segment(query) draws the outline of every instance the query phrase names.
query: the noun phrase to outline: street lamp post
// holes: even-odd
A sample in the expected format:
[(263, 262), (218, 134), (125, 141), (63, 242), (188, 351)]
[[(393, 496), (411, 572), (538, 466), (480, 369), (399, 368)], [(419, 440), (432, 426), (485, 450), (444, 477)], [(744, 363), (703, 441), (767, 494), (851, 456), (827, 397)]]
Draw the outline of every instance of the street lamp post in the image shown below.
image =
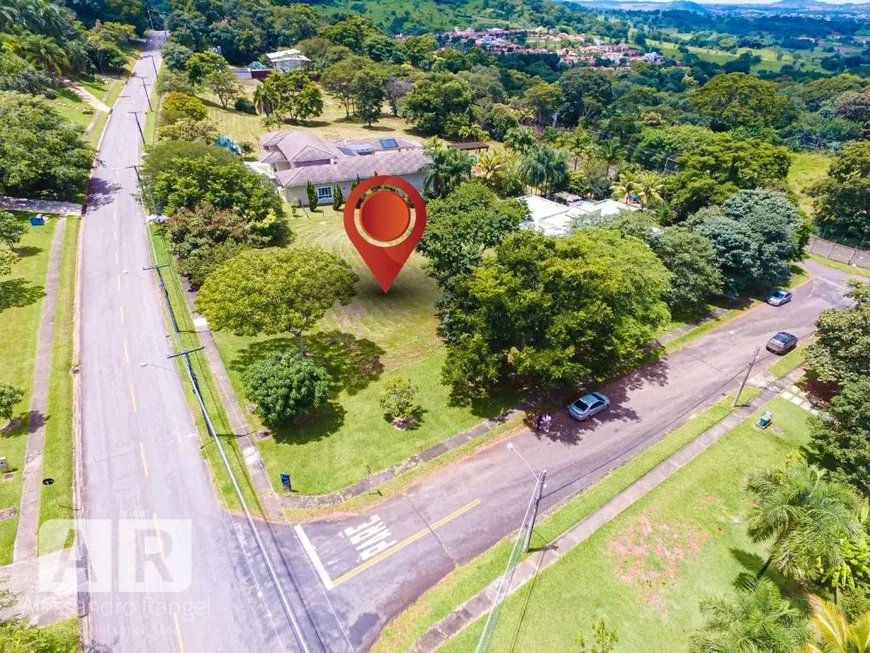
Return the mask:
[(507, 448), (516, 453), (529, 469), (535, 478), (536, 483), (532, 514), (531, 521), (527, 530), (524, 543), (524, 551), (528, 552), (530, 548), (531, 536), (535, 525), (541, 499), (546, 480), (547, 471), (536, 472), (535, 470), (526, 459), (513, 445), (513, 443), (508, 443)]
[[(732, 403), (732, 408), (737, 406), (741, 395), (747, 382), (752, 369), (757, 360), (760, 350), (760, 346), (756, 346), (740, 386)], [(732, 330), (728, 333), (745, 344), (745, 340)]]

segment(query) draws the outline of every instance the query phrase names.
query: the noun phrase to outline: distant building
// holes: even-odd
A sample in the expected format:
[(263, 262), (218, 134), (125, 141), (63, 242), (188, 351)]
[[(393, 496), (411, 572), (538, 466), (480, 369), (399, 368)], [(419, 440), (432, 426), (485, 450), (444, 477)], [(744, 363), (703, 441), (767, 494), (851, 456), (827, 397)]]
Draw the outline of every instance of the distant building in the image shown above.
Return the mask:
[(389, 175), (403, 178), (416, 188), (422, 190), (426, 169), (431, 161), (419, 142), (397, 137), (383, 137), (364, 139), (354, 139), (334, 142), (323, 139), (312, 132), (303, 130), (284, 130), (265, 135), (261, 140), (263, 151), (260, 161), (268, 166), (288, 202), (304, 206), (308, 204), (307, 183), (314, 184), (320, 203), (332, 202), (334, 186), (339, 186), (346, 198), (350, 192), (352, 183), (358, 178), (362, 180), (378, 175)]
[(310, 63), (310, 59), (306, 58), (298, 49), (288, 49), (266, 54), (271, 66), (276, 70), (283, 72), (287, 72), (301, 68)]
[(529, 212), (529, 216), (523, 224), (523, 228), (537, 231), (545, 235), (560, 236), (568, 234), (575, 223), (587, 223), (591, 225), (599, 222), (604, 218), (614, 217), (623, 211), (637, 211), (638, 207), (614, 199), (596, 200), (581, 200), (570, 205), (561, 204), (539, 196), (529, 195), (521, 198), (525, 203)]

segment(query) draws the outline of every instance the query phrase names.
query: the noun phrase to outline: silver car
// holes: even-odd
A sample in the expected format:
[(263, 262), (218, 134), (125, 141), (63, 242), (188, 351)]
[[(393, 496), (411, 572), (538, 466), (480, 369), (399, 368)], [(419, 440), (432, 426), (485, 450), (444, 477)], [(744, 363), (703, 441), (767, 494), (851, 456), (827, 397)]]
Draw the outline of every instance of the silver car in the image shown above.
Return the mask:
[(770, 306), (781, 306), (791, 301), (793, 296), (791, 292), (783, 289), (778, 289), (767, 296), (766, 301)]

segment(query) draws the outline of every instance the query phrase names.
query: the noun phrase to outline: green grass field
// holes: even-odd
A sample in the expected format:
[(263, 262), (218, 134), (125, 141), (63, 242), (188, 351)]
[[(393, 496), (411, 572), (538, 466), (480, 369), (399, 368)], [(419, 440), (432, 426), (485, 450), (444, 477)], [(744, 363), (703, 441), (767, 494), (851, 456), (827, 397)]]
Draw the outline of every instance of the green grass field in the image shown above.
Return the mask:
[[(410, 135), (409, 125), (402, 119), (385, 114), (370, 128), (356, 118), (347, 119), (344, 109), (338, 101), (324, 92), (324, 113), (315, 119), (304, 122), (299, 125), (283, 124), (280, 129), (293, 129), (297, 128), (313, 131), (325, 139), (335, 140), (377, 137), (386, 134)], [(209, 118), (222, 134), (226, 134), (238, 142), (247, 141), (258, 147), (259, 137), (271, 131), (263, 126), (262, 116), (239, 112), (232, 109), (223, 109), (215, 97), (203, 96), (208, 105)], [(251, 81), (242, 83), (246, 93), (250, 98), (259, 82)]]
[[(16, 408), (13, 424), (0, 422), (0, 456), (6, 457), (10, 469), (16, 470), (13, 479), (5, 480), (0, 476), (0, 510), (18, 505), (20, 501), (28, 419), (27, 413), (30, 402), (35, 364), (36, 347), (51, 241), (57, 222), (51, 219), (45, 227), (31, 227), (17, 247), (21, 258), (14, 266), (10, 275), (0, 278), (0, 320), (3, 336), (0, 340), (0, 381), (24, 390), (25, 396)], [(18, 517), (0, 521), (0, 566), (11, 563)], [(22, 221), (27, 219), (27, 214), (19, 214)]]
[[(54, 485), (41, 487), (40, 524), (52, 519), (73, 519), (73, 399), (72, 395), (73, 335), (76, 259), (79, 231), (81, 223), (80, 219), (67, 219), (64, 236), (63, 255), (57, 301), (48, 402), (49, 419), (46, 424), (43, 464), (43, 477), (52, 477), (55, 481)], [(40, 553), (49, 553), (50, 549), (40, 549)]]
[(55, 109), (65, 118), (82, 128), (83, 130), (87, 128), (93, 118), (94, 114), (96, 110), (77, 96), (70, 90), (64, 88), (59, 91), (56, 97), (50, 102)]
[[(700, 596), (712, 593), (731, 593), (735, 584), (753, 576), (763, 563), (768, 546), (750, 543), (745, 531), (750, 499), (742, 484), (752, 472), (779, 464), (808, 441), (807, 412), (777, 397), (763, 408), (773, 411), (776, 430), (761, 431), (754, 426), (757, 413), (715, 445), (537, 577), (506, 601), (491, 650), (506, 651), (568, 651), (581, 628), (588, 630), (595, 620), (603, 617), (620, 635), (616, 652), (665, 652), (686, 650), (689, 635), (703, 622), (697, 606)], [(439, 650), (454, 652), (473, 650), (483, 626), (480, 620)], [(774, 571), (768, 575), (780, 584), (784, 582)]]
[(792, 163), (788, 174), (787, 181), (789, 189), (799, 197), (799, 206), (809, 215), (813, 215), (813, 199), (808, 192), (811, 187), (826, 177), (829, 168), (832, 160), (831, 156), (818, 152), (799, 152), (793, 155)]
[[(346, 237), (340, 215), (327, 206), (315, 212), (297, 209), (297, 217), (288, 218), (299, 245), (316, 245), (343, 256), (360, 276), (355, 299), (347, 306), (336, 306), (306, 338), (306, 346), (316, 361), (328, 369), (336, 385), (333, 400), (304, 424), (280, 428), (273, 437), (258, 443), (271, 479), (275, 480), (283, 470), (291, 473), (296, 489), (303, 494), (327, 493), (341, 488), (386, 467), (473, 426), (517, 402), (517, 397), (504, 393), (498, 401), (467, 407), (449, 406), (447, 389), (439, 381), (445, 348), (436, 334), (435, 303), (440, 293), (436, 285), (422, 270), (422, 256), (413, 256), (388, 294), (383, 293)], [(238, 397), (245, 398), (241, 375), (246, 366), (267, 354), (297, 346), (291, 336), (248, 338), (217, 332), (216, 338)], [(399, 431), (384, 418), (376, 399), (387, 380), (397, 373), (407, 377), (418, 387), (422, 414), (417, 428)], [(262, 428), (254, 414), (247, 417), (253, 428)]]
[[(534, 546), (543, 547), (596, 510), (733, 411), (732, 395), (723, 399), (669, 433), (657, 443), (621, 467), (615, 470), (541, 520), (535, 530)], [(509, 537), (471, 562), (457, 569), (428, 591), (384, 630), (374, 649), (379, 653), (409, 649), (415, 640), (441, 619), (495, 580), (502, 572), (514, 543)], [(749, 402), (760, 393), (759, 389), (751, 387), (744, 391), (741, 403)]]

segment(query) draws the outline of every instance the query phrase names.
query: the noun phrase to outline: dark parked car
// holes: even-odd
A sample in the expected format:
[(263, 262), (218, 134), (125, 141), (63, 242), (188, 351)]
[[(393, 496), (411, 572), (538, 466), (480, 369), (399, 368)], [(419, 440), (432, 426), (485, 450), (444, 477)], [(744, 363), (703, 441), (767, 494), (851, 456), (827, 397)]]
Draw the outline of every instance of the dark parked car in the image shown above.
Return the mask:
[(792, 334), (785, 332), (778, 332), (767, 342), (766, 349), (776, 354), (784, 354), (794, 349), (798, 342), (798, 338)]
[(780, 306), (792, 301), (792, 292), (782, 289), (778, 289), (767, 296), (766, 302), (772, 306)]

